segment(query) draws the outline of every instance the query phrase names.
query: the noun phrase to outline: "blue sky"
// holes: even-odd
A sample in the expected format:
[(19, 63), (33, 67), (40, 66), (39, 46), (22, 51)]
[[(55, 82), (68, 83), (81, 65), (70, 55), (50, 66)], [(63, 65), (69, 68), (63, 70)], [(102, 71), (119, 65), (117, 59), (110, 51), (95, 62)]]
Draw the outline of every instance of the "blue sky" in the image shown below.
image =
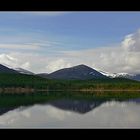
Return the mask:
[(140, 28), (140, 12), (0, 12), (0, 54), (8, 54), (17, 52), (18, 53), (29, 53), (36, 54), (44, 56), (48, 56), (51, 55), (51, 57), (58, 55), (61, 56), (63, 52), (70, 51), (80, 51), (105, 47), (109, 47), (113, 48), (117, 46), (123, 41), (126, 36), (135, 32)]
[[(5, 36), (0, 41), (6, 43), (30, 43), (43, 41), (48, 40), (59, 42), (65, 45), (61, 47), (66, 47), (66, 49), (73, 49), (99, 47), (107, 45), (121, 41), (125, 35), (135, 31), (139, 28), (140, 22), (140, 12), (68, 12), (56, 15), (49, 16), (41, 12), (40, 13), (16, 12), (0, 12), (0, 36)], [(67, 46), (64, 44), (69, 44)], [(21, 39), (18, 38), (21, 37)]]

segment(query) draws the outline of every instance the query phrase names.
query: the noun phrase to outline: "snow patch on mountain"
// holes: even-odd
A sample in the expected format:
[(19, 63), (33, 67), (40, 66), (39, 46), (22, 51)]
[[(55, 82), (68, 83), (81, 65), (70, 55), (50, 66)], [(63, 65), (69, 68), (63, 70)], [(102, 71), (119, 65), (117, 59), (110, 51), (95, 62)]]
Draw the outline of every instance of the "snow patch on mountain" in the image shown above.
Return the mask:
[(5, 65), (3, 66), (10, 68), (8, 69), (12, 69), (22, 74), (24, 74), (33, 75), (34, 73), (29, 71), (22, 68), (16, 68), (6, 64), (2, 63), (2, 65)]
[(98, 70), (100, 73), (106, 76), (111, 78), (115, 78), (116, 76), (116, 74), (112, 73), (106, 72), (99, 70)]
[(14, 68), (14, 67), (11, 66), (7, 64), (3, 63), (1, 63), (2, 65), (9, 68), (10, 69), (16, 70)]
[(19, 72), (19, 73), (24, 74), (32, 75), (35, 74), (27, 70), (20, 68), (15, 68), (13, 69)]
[(135, 76), (135, 74), (131, 74), (125, 73), (121, 72), (123, 73), (115, 73), (103, 72), (105, 71), (98, 70), (99, 72), (108, 77), (113, 78), (126, 77), (130, 77)]
[(91, 75), (95, 75), (95, 73), (93, 72), (88, 73)]

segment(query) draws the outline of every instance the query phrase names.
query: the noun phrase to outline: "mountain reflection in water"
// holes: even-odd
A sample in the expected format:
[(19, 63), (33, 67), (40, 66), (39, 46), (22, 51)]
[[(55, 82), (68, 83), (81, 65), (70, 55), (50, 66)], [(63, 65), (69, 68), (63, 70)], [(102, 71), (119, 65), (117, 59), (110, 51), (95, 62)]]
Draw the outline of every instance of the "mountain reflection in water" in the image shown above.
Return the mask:
[(57, 101), (53, 101), (49, 103), (51, 105), (55, 107), (60, 109), (65, 110), (71, 111), (79, 113), (84, 114), (92, 110), (97, 107), (104, 102), (106, 101), (93, 101), (77, 100), (55, 100)]
[[(8, 99), (12, 106), (8, 106), (8, 104), (0, 104), (0, 127), (43, 127), (47, 128), (66, 127), (70, 128), (70, 127), (81, 128), (85, 128), (108, 127), (140, 127), (140, 98), (130, 99), (124, 99), (120, 101), (119, 100), (111, 99), (84, 99), (82, 98), (78, 99), (79, 97), (77, 99), (69, 98), (57, 98), (59, 99), (51, 98), (50, 100), (46, 101), (40, 102), (42, 99), (37, 102), (33, 102), (37, 99), (33, 96), (32, 95), (31, 100), (29, 100), (29, 96), (25, 96), (24, 98), (28, 97), (28, 102), (31, 102), (28, 104), (21, 104), (21, 100), (19, 103), (18, 100), (19, 102), (18, 96), (16, 102)], [(43, 100), (46, 96), (44, 95), (41, 95), (41, 99), (44, 96)], [(38, 97), (40, 98), (40, 94)], [(48, 96), (47, 94), (47, 98), (48, 100)]]
[[(43, 103), (43, 104), (48, 105), (50, 105), (60, 109), (65, 110), (71, 111), (83, 114), (88, 112), (97, 107), (104, 102), (106, 101), (93, 101), (77, 100), (66, 100), (62, 99), (64, 100), (56, 100), (51, 102), (51, 101), (47, 103)], [(0, 115), (3, 115), (4, 113), (8, 113), (7, 112), (15, 109), (19, 107), (6, 107), (8, 108), (4, 107), (6, 108), (0, 108)], [(24, 107), (26, 108), (29, 106)]]

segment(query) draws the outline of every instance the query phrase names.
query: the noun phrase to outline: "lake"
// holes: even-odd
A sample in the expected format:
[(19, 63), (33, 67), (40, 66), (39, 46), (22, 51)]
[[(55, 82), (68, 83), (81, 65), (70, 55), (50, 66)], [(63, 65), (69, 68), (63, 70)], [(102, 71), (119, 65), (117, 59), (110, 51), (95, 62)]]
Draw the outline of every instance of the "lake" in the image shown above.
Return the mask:
[[(0, 94), (0, 128), (140, 128), (140, 93), (110, 93), (111, 98), (108, 93), (65, 93), (67, 92), (59, 93), (48, 93), (30, 94), (16, 95), (10, 95)], [(114, 99), (111, 95), (116, 94)], [(128, 94), (134, 95), (134, 97)], [(104, 94), (104, 96), (101, 95)]]

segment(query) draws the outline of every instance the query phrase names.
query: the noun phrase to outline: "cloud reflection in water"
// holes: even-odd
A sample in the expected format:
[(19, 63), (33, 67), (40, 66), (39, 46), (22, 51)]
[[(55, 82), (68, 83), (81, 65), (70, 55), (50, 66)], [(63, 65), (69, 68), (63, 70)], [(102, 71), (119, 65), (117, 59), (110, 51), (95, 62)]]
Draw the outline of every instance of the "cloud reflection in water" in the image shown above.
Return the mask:
[(108, 102), (104, 103), (98, 107), (89, 112), (84, 114), (80, 114), (75, 112), (63, 110), (52, 106), (50, 105), (35, 105), (31, 107), (25, 108), (19, 108), (4, 114), (0, 117), (0, 127), (43, 127), (47, 128), (60, 127), (68, 127), (66, 128), (73, 127), (87, 128), (89, 127), (93, 128), (100, 127), (140, 127), (140, 105), (134, 102), (122, 102), (110, 101), (112, 102)]

